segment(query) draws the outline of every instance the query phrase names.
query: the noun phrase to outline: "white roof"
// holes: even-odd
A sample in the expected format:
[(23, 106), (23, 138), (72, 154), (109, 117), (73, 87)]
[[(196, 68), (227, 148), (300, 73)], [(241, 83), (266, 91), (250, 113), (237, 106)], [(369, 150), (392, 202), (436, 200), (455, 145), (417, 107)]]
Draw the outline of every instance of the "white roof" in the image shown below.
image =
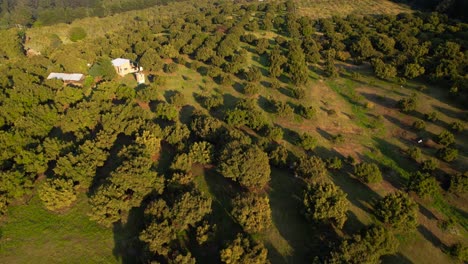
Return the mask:
[(75, 73), (57, 73), (51, 72), (47, 78), (48, 79), (59, 79), (65, 81), (80, 81), (84, 76), (83, 74)]
[(130, 63), (130, 60), (128, 59), (119, 58), (112, 60), (112, 62), (113, 66), (118, 67), (124, 64), (129, 63)]

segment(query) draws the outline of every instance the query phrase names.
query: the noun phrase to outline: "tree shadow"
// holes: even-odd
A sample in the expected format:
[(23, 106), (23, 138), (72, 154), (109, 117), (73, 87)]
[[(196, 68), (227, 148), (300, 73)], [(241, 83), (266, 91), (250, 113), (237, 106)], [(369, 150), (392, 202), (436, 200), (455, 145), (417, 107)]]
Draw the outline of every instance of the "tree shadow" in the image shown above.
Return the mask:
[(245, 85), (238, 82), (235, 82), (232, 86), (234, 90), (238, 92), (239, 93), (243, 94), (244, 93), (244, 89)]
[(182, 123), (186, 124), (190, 123), (192, 116), (193, 112), (194, 114), (195, 109), (196, 108), (191, 105), (186, 105), (182, 107), (179, 112), (179, 119)]
[(426, 217), (431, 220), (434, 219), (438, 219), (433, 213), (420, 203), (418, 205), (420, 213), (424, 215)]
[(281, 87), (277, 89), (279, 90), (278, 91), (282, 94), (288, 97), (293, 98), (294, 98), (294, 95), (292, 90), (288, 88), (282, 87)]
[(360, 94), (369, 101), (380, 105), (389, 108), (393, 108), (397, 106), (398, 102), (397, 100), (385, 96), (381, 96), (377, 94), (376, 94), (361, 92)]
[(452, 118), (457, 119), (463, 120), (464, 118), (464, 117), (463, 113), (456, 112), (450, 109), (449, 109), (435, 105), (432, 105), (433, 108), (447, 116)]
[(290, 144), (295, 145), (296, 145), (300, 137), (300, 135), (295, 131), (288, 128), (283, 127), (279, 126), (283, 131), (283, 139), (290, 143)]
[(413, 262), (406, 257), (400, 253), (396, 253), (398, 254), (390, 255), (386, 255), (381, 257), (381, 259), (382, 263), (389, 264), (413, 264)]
[(333, 135), (324, 130), (319, 127), (317, 127), (316, 130), (323, 138), (330, 141), (333, 140)]
[(118, 222), (113, 225), (114, 243), (113, 255), (124, 264), (142, 263), (146, 263), (149, 256), (149, 252), (147, 252), (145, 243), (140, 240), (139, 237), (140, 232), (144, 229), (144, 208), (139, 207), (135, 207), (130, 210), (126, 223)]
[(424, 226), (423, 225), (419, 225), (417, 229), (422, 234), (424, 238), (430, 242), (436, 247), (440, 248), (443, 252), (444, 251), (448, 250), (448, 247), (436, 236), (428, 229)]
[(260, 108), (264, 111), (268, 113), (274, 114), (276, 112), (273, 104), (271, 100), (264, 97), (265, 96), (260, 95), (258, 98), (257, 103)]
[(347, 219), (344, 225), (343, 230), (346, 234), (350, 234), (348, 235), (354, 234), (360, 230), (364, 229), (366, 226), (365, 224), (360, 221), (356, 215), (352, 211), (348, 211), (347, 214)]

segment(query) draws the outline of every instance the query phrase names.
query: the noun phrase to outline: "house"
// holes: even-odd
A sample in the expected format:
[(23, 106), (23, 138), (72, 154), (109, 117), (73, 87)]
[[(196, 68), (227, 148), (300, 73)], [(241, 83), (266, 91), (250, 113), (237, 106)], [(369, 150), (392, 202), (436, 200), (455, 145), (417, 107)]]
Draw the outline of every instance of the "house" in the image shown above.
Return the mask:
[(141, 69), (138, 68), (137, 65), (133, 64), (129, 59), (118, 58), (113, 60), (112, 59), (112, 64), (114, 67), (116, 71), (120, 76), (124, 76), (131, 73), (139, 72)]
[(47, 78), (48, 79), (56, 79), (61, 80), (65, 83), (67, 84), (71, 83), (72, 84), (81, 84), (81, 83), (84, 79), (84, 75), (79, 73), (57, 73), (51, 72)]

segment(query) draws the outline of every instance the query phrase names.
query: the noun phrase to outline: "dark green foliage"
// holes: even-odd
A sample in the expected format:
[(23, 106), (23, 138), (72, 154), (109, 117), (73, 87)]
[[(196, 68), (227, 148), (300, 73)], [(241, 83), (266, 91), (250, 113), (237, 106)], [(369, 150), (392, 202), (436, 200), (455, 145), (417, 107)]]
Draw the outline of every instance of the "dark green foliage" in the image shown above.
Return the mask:
[(324, 70), (327, 77), (333, 78), (338, 77), (339, 73), (337, 68), (335, 65), (335, 60), (336, 52), (334, 49), (330, 49), (326, 51), (325, 52), (325, 68)]
[(299, 87), (295, 87), (297, 88), (292, 89), (293, 96), (297, 99), (299, 99), (299, 100), (304, 98), (305, 96), (305, 89)]
[(213, 95), (205, 96), (202, 95), (198, 96), (200, 99), (202, 106), (206, 108), (207, 110), (211, 110), (220, 107), (223, 103), (223, 98), (221, 95), (217, 94)]
[(218, 170), (224, 177), (229, 178), (239, 183), (240, 185), (250, 189), (261, 189), (267, 185), (270, 179), (270, 169), (268, 155), (256, 146), (246, 145), (240, 145), (235, 142), (231, 142), (224, 148), (219, 157)]
[(260, 80), (262, 76), (260, 69), (256, 67), (251, 67), (245, 74), (247, 81), (252, 82), (256, 82), (260, 81)]
[(329, 157), (326, 161), (326, 165), (328, 169), (339, 170), (342, 168), (343, 164), (342, 165), (342, 160), (340, 158), (335, 156), (336, 157), (330, 158)]
[(396, 77), (397, 73), (397, 69), (392, 65), (391, 64), (387, 64), (380, 59), (373, 59), (372, 62), (372, 64), (374, 68), (374, 72), (376, 76), (382, 79), (388, 79)]
[(464, 129), (464, 125), (461, 121), (457, 120), (457, 121), (451, 123), (450, 125), (450, 129), (455, 132), (459, 133), (463, 131)]
[(192, 157), (193, 156), (185, 153), (181, 153), (183, 154), (176, 155), (173, 160), (171, 164), (170, 169), (173, 171), (185, 173), (189, 173), (191, 171), (193, 162)]
[(466, 173), (455, 173), (451, 175), (450, 176), (450, 182), (449, 191), (455, 193), (459, 194), (463, 194), (467, 192), (468, 190), (468, 172), (464, 172)]
[(275, 99), (274, 104), (274, 106), (277, 114), (281, 117), (290, 117), (294, 115), (294, 110), (289, 104), (282, 101), (276, 101)]
[(190, 128), (193, 133), (194, 134), (201, 139), (203, 139), (213, 143), (217, 143), (217, 140), (220, 135), (222, 125), (221, 121), (210, 116), (199, 115), (194, 117), (190, 125)]
[(258, 94), (259, 90), (259, 86), (257, 84), (250, 82), (248, 83), (246, 83), (243, 89), (244, 94), (249, 95), (247, 96), (252, 96)]
[(184, 105), (185, 103), (185, 98), (183, 94), (179, 91), (172, 91), (168, 99), (168, 102), (173, 105), (177, 107), (180, 107)]
[(347, 219), (347, 215), (346, 214), (349, 209), (349, 203), (344, 192), (335, 185), (331, 183), (316, 183), (318, 184), (309, 185), (304, 193), (303, 201), (305, 208), (305, 215), (310, 221), (325, 222), (330, 221), (339, 228), (342, 228)]
[(276, 145), (268, 152), (268, 156), (270, 160), (270, 162), (273, 166), (282, 167), (286, 167), (288, 163), (288, 159), (289, 155), (288, 151), (285, 146), (280, 145)]
[(164, 129), (164, 139), (170, 144), (174, 146), (178, 149), (180, 150), (184, 148), (185, 146), (185, 142), (190, 136), (190, 131), (186, 125), (178, 122), (175, 125), (169, 126)]
[(447, 147), (455, 143), (455, 139), (454, 135), (450, 132), (446, 130), (443, 130), (438, 136), (437, 134), (436, 140), (438, 143), (443, 145)]
[(267, 126), (263, 128), (265, 136), (266, 137), (271, 140), (275, 141), (279, 141), (283, 139), (283, 135), (284, 133), (282, 128), (277, 126)]
[(170, 121), (176, 121), (178, 118), (178, 110), (173, 106), (167, 103), (164, 103), (162, 102), (157, 104), (154, 110), (155, 116), (158, 118), (164, 119)]
[(301, 47), (300, 42), (296, 41), (291, 41), (288, 46), (289, 50), (288, 51), (288, 65), (289, 69), (290, 77), (292, 81), (295, 85), (305, 85), (308, 81), (308, 70), (307, 65), (305, 59), (305, 55)]
[(89, 70), (89, 74), (94, 77), (100, 77), (106, 80), (111, 80), (117, 76), (116, 72), (112, 64), (110, 59), (106, 58), (99, 58), (96, 62)]
[(268, 251), (263, 244), (256, 242), (251, 239), (240, 234), (238, 234), (236, 239), (228, 244), (227, 244), (225, 248), (220, 251), (220, 258), (222, 263), (231, 264), (231, 263), (248, 264), (266, 264), (270, 263), (267, 257)]
[(72, 42), (76, 42), (85, 38), (86, 38), (87, 34), (85, 30), (83, 28), (79, 27), (72, 27), (69, 31), (69, 38)]
[(295, 173), (296, 175), (305, 179), (310, 180), (315, 180), (315, 178), (323, 178), (326, 174), (327, 172), (325, 163), (320, 157), (316, 156), (309, 156), (311, 157), (302, 156), (296, 164), (295, 169), (294, 167)]
[(312, 150), (316, 147), (317, 143), (317, 139), (309, 134), (308, 133), (304, 133), (300, 135), (300, 136), (298, 144), (306, 150)]
[(269, 73), (272, 78), (276, 78), (280, 76), (282, 74), (283, 70), (283, 65), (287, 62), (287, 58), (282, 55), (281, 53), (281, 49), (277, 46), (275, 46), (271, 52), (270, 54), (269, 61)]
[(354, 169), (354, 173), (358, 178), (366, 183), (378, 183), (382, 181), (383, 179), (381, 172), (377, 164), (373, 163), (369, 163), (363, 162), (364, 163), (357, 164)]
[(214, 152), (214, 148), (213, 145), (207, 142), (203, 141), (199, 142), (196, 142), (190, 146), (189, 155), (194, 163), (198, 163), (206, 165), (212, 163), (213, 159)]
[(139, 62), (144, 68), (146, 70), (154, 71), (158, 71), (162, 69), (163, 67), (163, 62), (159, 54), (153, 49), (149, 49), (144, 52), (144, 53), (140, 59)]
[(315, 117), (317, 112), (317, 110), (312, 106), (308, 106), (300, 105), (299, 112), (299, 114), (303, 117), (307, 119), (311, 119)]
[(338, 248), (331, 252), (331, 257), (328, 263), (333, 264), (347, 263), (352, 264), (363, 264), (361, 263), (377, 264), (381, 262), (380, 260), (381, 256), (394, 254), (397, 250), (398, 246), (398, 241), (391, 232), (390, 232), (383, 227), (377, 226), (373, 226), (368, 228), (367, 228), (360, 234), (355, 235), (350, 239), (344, 240)]
[(414, 129), (415, 128), (417, 130), (424, 130), (426, 127), (426, 125), (424, 121), (422, 120), (417, 120), (415, 121), (414, 121), (412, 125)]
[(468, 247), (464, 245), (461, 243), (457, 243), (451, 247), (450, 250), (451, 255), (458, 259), (460, 262), (464, 262), (468, 261)]
[(411, 232), (415, 231), (418, 224), (417, 222), (418, 206), (408, 195), (402, 192), (398, 191), (387, 195), (379, 201), (377, 203), (375, 207), (375, 215), (385, 224), (400, 232)]
[(418, 148), (414, 146), (409, 148), (408, 147), (408, 151), (407, 149), (406, 152), (410, 158), (411, 158), (416, 161), (418, 161), (421, 157), (422, 156), (421, 149)]
[(437, 181), (434, 177), (427, 173), (423, 173), (418, 171), (419, 172), (412, 173), (408, 182), (408, 189), (415, 192), (421, 197), (425, 198), (432, 197), (437, 194), (439, 193), (440, 187)]
[(458, 156), (458, 150), (454, 148), (449, 147), (445, 147), (443, 148), (442, 148), (437, 151), (437, 156), (447, 162), (450, 162), (455, 160)]
[(407, 98), (404, 98), (398, 101), (398, 106), (401, 111), (405, 113), (407, 113), (411, 112), (415, 110), (417, 106), (417, 98), (415, 94), (413, 94), (413, 95)]
[(433, 158), (429, 158), (431, 159), (424, 160), (421, 164), (421, 170), (425, 172), (430, 172), (436, 170), (439, 166), (439, 164), (437, 160)]
[(77, 199), (76, 192), (74, 185), (72, 180), (68, 180), (63, 178), (56, 178), (52, 179), (47, 179), (40, 187), (38, 191), (38, 195), (44, 204), (46, 208), (52, 211), (57, 211), (68, 207)]
[(175, 63), (168, 63), (170, 64), (165, 64), (163, 70), (164, 68), (164, 72), (169, 73), (175, 73), (178, 69), (178, 65)]
[(434, 112), (428, 113), (424, 115), (426, 120), (433, 122), (435, 122), (439, 119), (439, 115), (438, 113), (433, 111)]
[(268, 196), (259, 195), (253, 194), (239, 194), (232, 202), (232, 206), (233, 208), (231, 214), (236, 221), (241, 225), (245, 232), (252, 233), (257, 233), (262, 231), (270, 227), (272, 223), (271, 211)]

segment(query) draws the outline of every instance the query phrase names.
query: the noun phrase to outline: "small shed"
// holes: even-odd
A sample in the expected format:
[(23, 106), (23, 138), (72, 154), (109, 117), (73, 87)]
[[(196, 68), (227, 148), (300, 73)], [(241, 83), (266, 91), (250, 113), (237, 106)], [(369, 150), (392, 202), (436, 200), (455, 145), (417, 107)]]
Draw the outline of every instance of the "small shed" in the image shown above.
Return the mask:
[(129, 59), (119, 58), (112, 60), (112, 64), (114, 67), (116, 71), (120, 76), (124, 76), (130, 73), (134, 73), (139, 71), (138, 67), (132, 63)]
[(83, 81), (84, 77), (84, 75), (79, 73), (57, 73), (51, 72), (47, 78), (48, 79), (56, 79), (61, 80), (65, 83), (80, 83)]

